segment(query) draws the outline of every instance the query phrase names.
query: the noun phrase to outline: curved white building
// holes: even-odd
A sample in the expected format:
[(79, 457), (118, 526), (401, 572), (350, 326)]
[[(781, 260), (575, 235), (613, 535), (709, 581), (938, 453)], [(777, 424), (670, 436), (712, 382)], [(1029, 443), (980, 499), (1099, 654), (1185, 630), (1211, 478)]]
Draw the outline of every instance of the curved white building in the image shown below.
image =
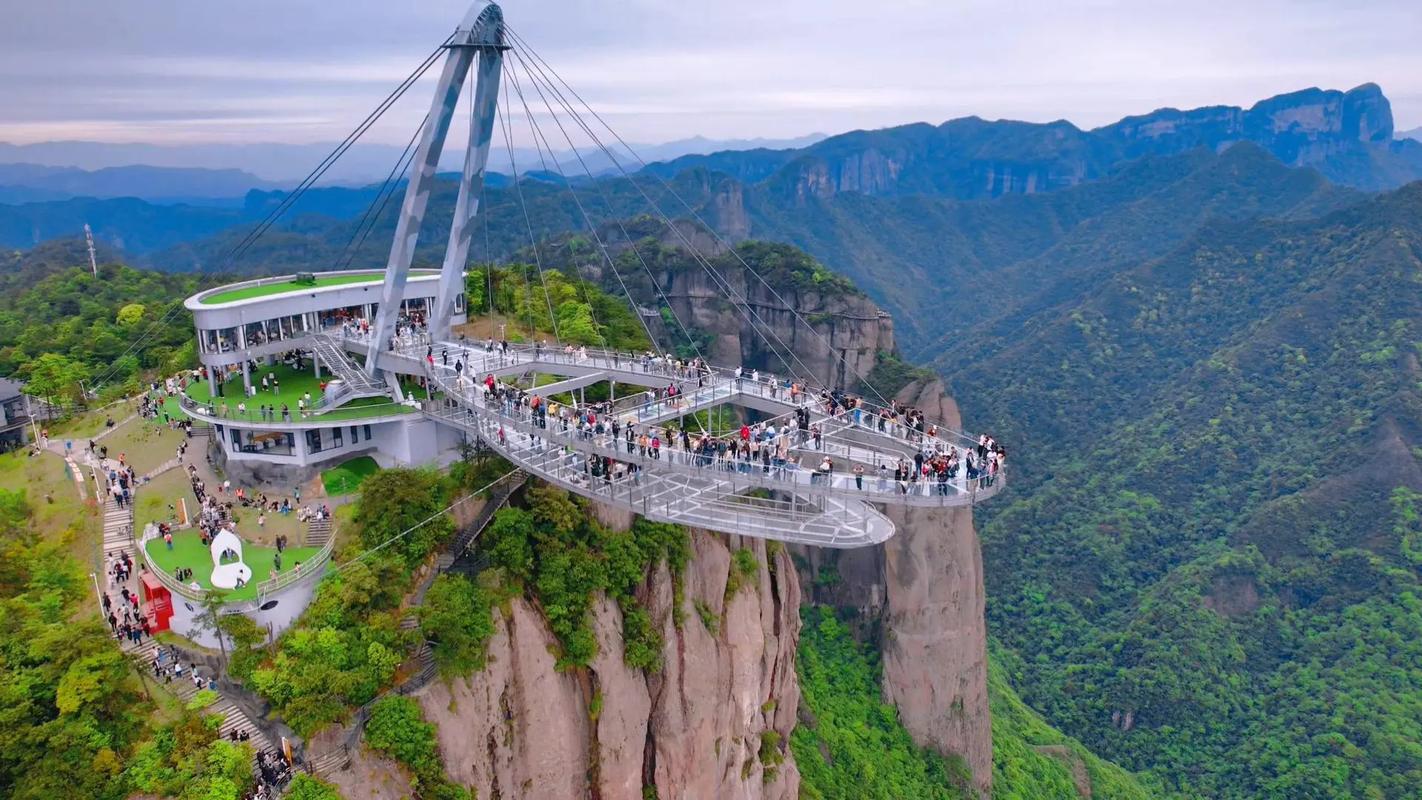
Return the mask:
[[(203, 291), (188, 298), (184, 306), (193, 313), (202, 380), (188, 386), (182, 399), (185, 413), (212, 425), (229, 470), (264, 480), (294, 480), (307, 477), (326, 464), (363, 452), (380, 453), (382, 464), (417, 464), (438, 460), (441, 451), (454, 447), (461, 436), (440, 428), (420, 414), (416, 398), (394, 395), (386, 385), (371, 381), (334, 343), (355, 336), (378, 315), (385, 272), (378, 270), (359, 270), (255, 279)], [(434, 305), (440, 272), (412, 271), (398, 312), (401, 318), (424, 320)], [(465, 322), (464, 296), (457, 295), (453, 325)]]

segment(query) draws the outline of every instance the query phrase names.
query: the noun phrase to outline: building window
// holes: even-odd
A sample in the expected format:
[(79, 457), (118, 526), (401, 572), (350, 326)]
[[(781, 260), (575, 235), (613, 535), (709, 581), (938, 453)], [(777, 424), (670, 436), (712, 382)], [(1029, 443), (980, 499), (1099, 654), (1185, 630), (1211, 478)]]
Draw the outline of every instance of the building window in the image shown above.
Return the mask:
[(321, 441), (320, 429), (312, 429), (306, 431), (306, 441), (309, 452), (314, 453), (320, 453), (322, 448)]
[(356, 426), (351, 426), (350, 429), (351, 436), (351, 440), (352, 444), (356, 444), (360, 441), (359, 432), (359, 428)]
[(343, 432), (341, 428), (337, 427), (331, 429), (332, 439), (332, 449), (341, 448), (343, 445)]
[(296, 447), (294, 433), (288, 432), (285, 434), (287, 446), (292, 453), (294, 453)]
[(231, 429), (231, 442), (233, 451), (240, 451), (241, 443), (241, 433), (240, 429)]

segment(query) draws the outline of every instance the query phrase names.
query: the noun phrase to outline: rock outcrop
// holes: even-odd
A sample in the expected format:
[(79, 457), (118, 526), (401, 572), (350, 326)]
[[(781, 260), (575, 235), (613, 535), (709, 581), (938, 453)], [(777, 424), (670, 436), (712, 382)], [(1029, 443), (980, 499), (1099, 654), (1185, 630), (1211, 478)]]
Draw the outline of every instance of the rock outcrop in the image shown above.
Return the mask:
[[(557, 671), (553, 654), (556, 642), (539, 610), (530, 601), (515, 599), (499, 614), (486, 668), (473, 676), (426, 687), (417, 695), (428, 719), (437, 723), (439, 742), (451, 779), (473, 788), (479, 798), (642, 800), (648, 787), (660, 798), (738, 798), (742, 800), (792, 800), (798, 795), (799, 775), (787, 746), (800, 696), (793, 660), (799, 632), (799, 581), (786, 551), (762, 542), (693, 532), (693, 556), (679, 581), (663, 566), (654, 571), (639, 593), (664, 639), (662, 669), (649, 673), (627, 667), (622, 658), (622, 614), (615, 603), (600, 597), (592, 609), (599, 653), (586, 670)], [(753, 581), (727, 596), (734, 549), (750, 548), (759, 563)]]
[[(880, 352), (894, 352), (893, 321), (866, 296), (834, 287), (819, 288), (790, 285), (766, 286), (739, 267), (722, 272), (735, 297), (744, 297), (754, 312), (754, 325), (726, 299), (726, 289), (703, 270), (664, 271), (658, 278), (672, 309), (683, 324), (711, 335), (710, 351), (705, 354), (712, 363), (756, 367), (779, 373), (811, 374), (828, 385), (853, 386), (873, 368)], [(795, 353), (789, 370), (782, 359), (786, 353)]]
[(1142, 116), (1130, 117), (1099, 131), (1122, 144), (1127, 155), (1159, 154), (1201, 147), (1219, 150), (1242, 140), (1259, 144), (1286, 163), (1295, 166), (1318, 164), (1333, 156), (1365, 146), (1387, 146), (1393, 139), (1394, 127), (1390, 104), (1377, 85), (1368, 83), (1345, 92), (1312, 88), (1268, 98), (1247, 109), (1222, 105), (1191, 110), (1163, 109)]
[[(985, 797), (990, 789), (992, 749), (987, 687), (984, 564), (970, 509), (893, 508), (887, 509), (898, 530), (892, 539), (878, 548), (846, 551), (798, 549), (807, 568), (806, 584), (814, 586), (811, 600), (855, 613), (860, 637), (878, 641), (883, 657), (883, 691), (886, 700), (897, 706), (901, 720), (916, 742), (946, 756), (962, 758), (972, 772), (974, 786)], [(896, 397), (951, 427), (960, 428), (959, 409), (937, 380), (911, 383)]]

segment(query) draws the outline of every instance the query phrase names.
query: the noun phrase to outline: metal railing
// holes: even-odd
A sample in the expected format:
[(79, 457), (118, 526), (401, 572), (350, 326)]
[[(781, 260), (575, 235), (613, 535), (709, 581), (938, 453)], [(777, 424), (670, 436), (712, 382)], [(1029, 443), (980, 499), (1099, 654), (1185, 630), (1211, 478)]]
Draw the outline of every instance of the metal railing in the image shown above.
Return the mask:
[[(445, 392), (446, 403), (426, 411), (428, 415), (477, 428), (480, 436), (491, 441), (497, 440), (501, 429), (506, 439), (513, 430), (553, 445), (659, 472), (706, 477), (732, 473), (747, 484), (773, 490), (793, 489), (814, 494), (840, 494), (857, 499), (896, 504), (951, 506), (969, 505), (995, 494), (1003, 484), (1002, 475), (967, 478), (966, 468), (944, 483), (931, 478), (896, 482), (875, 472), (863, 475), (862, 481), (844, 471), (822, 474), (791, 459), (783, 462), (776, 459), (768, 467), (763, 462), (695, 453), (666, 444), (653, 454), (637, 447), (628, 453), (625, 439), (614, 439), (609, 431), (600, 433), (584, 431), (550, 416), (541, 427), (528, 407), (488, 401), (483, 388), (470, 385), (467, 378), (459, 379), (464, 385), (451, 384), (437, 367), (430, 378)], [(821, 438), (822, 449), (808, 451), (859, 457), (876, 468), (879, 463), (894, 463), (904, 455), (894, 452), (892, 461), (882, 458), (882, 451)], [(450, 413), (450, 402), (480, 413), (471, 413), (469, 420)], [(807, 451), (808, 441), (793, 445), (796, 450)]]
[[(230, 403), (199, 402), (184, 394), (179, 394), (180, 408), (193, 417), (214, 424), (223, 424), (231, 422), (256, 423), (278, 430), (289, 428), (301, 429), (317, 424), (346, 424), (354, 422), (369, 422), (386, 417), (410, 413), (419, 408), (417, 401), (379, 403), (350, 408), (334, 408), (324, 413), (315, 413), (311, 407), (303, 411), (289, 408), (285, 414), (279, 408), (269, 415), (262, 413), (260, 409), (248, 408), (244, 411), (239, 411)], [(331, 414), (340, 411), (360, 412), (346, 417), (332, 418)]]

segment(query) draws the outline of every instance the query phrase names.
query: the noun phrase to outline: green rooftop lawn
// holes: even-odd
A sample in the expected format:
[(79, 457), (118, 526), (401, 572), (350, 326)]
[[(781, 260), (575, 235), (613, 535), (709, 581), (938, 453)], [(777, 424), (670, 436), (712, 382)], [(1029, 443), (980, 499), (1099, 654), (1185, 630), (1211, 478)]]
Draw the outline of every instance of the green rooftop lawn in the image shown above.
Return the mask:
[[(173, 533), (173, 549), (169, 550), (161, 537), (150, 541), (145, 546), (150, 565), (172, 576), (177, 566), (193, 569), (193, 578), (205, 591), (212, 588), (210, 581), (213, 563), (209, 548), (201, 543), (200, 534), (195, 530), (186, 530)], [(227, 598), (234, 601), (254, 599), (257, 595), (257, 585), (271, 577), (276, 549), (252, 543), (244, 539), (242, 559), (252, 571), (252, 578), (244, 587), (228, 591)], [(291, 571), (297, 562), (306, 562), (316, 555), (320, 548), (306, 547), (288, 547), (282, 554), (282, 574)], [(255, 526), (255, 519), (248, 523)]]
[[(275, 279), (267, 283), (237, 288), (205, 296), (199, 301), (205, 305), (213, 305), (260, 297), (266, 297), (289, 293), (298, 293), (314, 289), (361, 284), (382, 284), (385, 276), (383, 272), (348, 274), (315, 273), (315, 283), (298, 283), (291, 279)], [(437, 270), (411, 270), (411, 277), (439, 274)]]
[[(288, 408), (293, 422), (299, 422), (298, 401), (309, 391), (313, 403), (321, 397), (320, 383), (311, 370), (297, 371), (283, 364), (260, 369), (251, 373), (252, 384), (258, 389), (256, 397), (245, 398), (246, 416), (239, 415), (237, 406), (244, 401), (240, 376), (230, 379), (224, 389), (225, 396), (215, 399), (211, 397), (206, 381), (193, 381), (187, 388), (188, 397), (199, 403), (214, 401), (217, 406), (226, 406), (228, 418), (261, 421), (260, 405), (273, 406), (277, 412), (274, 420), (281, 421), (281, 407), (284, 403)], [(313, 421), (351, 420), (391, 414), (411, 413), (415, 410), (410, 407), (393, 403), (393, 399), (382, 397), (354, 399), (331, 411), (312, 416)], [(274, 375), (279, 379), (280, 391), (261, 390), (262, 375)], [(330, 375), (323, 370), (323, 381)]]
[(293, 280), (274, 280), (268, 283), (238, 288), (206, 296), (201, 299), (201, 303), (213, 305), (242, 300), (327, 287), (366, 283), (383, 283), (384, 277), (383, 273), (349, 274), (342, 275), (338, 274), (323, 275), (318, 273), (314, 283), (298, 283)]

